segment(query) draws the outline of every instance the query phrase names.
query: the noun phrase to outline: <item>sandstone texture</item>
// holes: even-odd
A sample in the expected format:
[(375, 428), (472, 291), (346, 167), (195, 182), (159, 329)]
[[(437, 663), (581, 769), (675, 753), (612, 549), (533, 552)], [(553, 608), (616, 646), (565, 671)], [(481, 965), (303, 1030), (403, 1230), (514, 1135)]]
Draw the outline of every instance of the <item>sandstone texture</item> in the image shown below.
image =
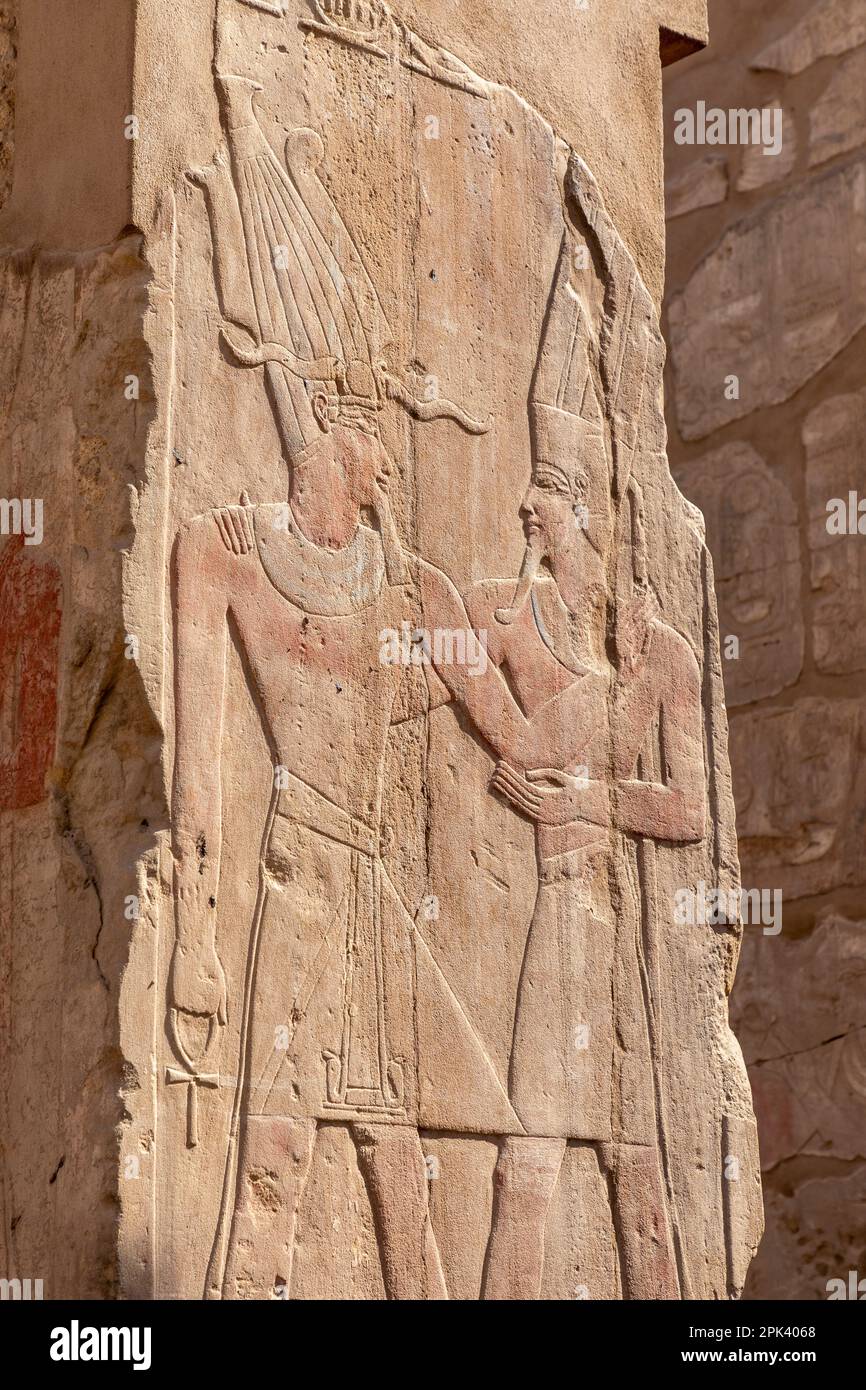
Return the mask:
[(0, 7), (0, 205), (6, 198), (11, 188), (14, 147), (15, 96), (15, 72), (17, 25), (17, 0), (4, 0)]
[[(738, 1297), (763, 1229), (752, 1092), (727, 1012), (743, 932), (739, 920), (686, 922), (676, 907), (711, 883), (737, 895), (739, 881), (716, 599), (701, 517), (670, 476), (662, 398), (659, 51), (670, 62), (706, 38), (698, 0), (593, 7), (367, 0), (82, 0), (58, 23), (54, 0), (32, 0), (18, 15), (14, 188), (0, 215), (5, 492), (44, 505), (43, 532), (9, 534), (0, 550), (0, 922), (3, 1274), (45, 1279), (46, 1296), (242, 1300), (565, 1300)], [(726, 611), (752, 614), (745, 691), (796, 678), (800, 647), (790, 634), (797, 508), (762, 457), (740, 453), (742, 483), (783, 508), (778, 602), (762, 613), (747, 571), (761, 569), (760, 534), (724, 573)], [(50, 89), (70, 115), (55, 141)], [(798, 835), (774, 804), (784, 848)]]
[(726, 665), (726, 694), (729, 708), (779, 693), (797, 681), (803, 668), (805, 638), (801, 604), (802, 574), (798, 509), (790, 491), (749, 444), (728, 444), (698, 457), (676, 470), (678, 485), (703, 513), (714, 563), (723, 649), (730, 637), (737, 640), (737, 656)]
[(715, 205), (725, 200), (728, 189), (727, 161), (724, 156), (712, 155), (693, 164), (666, 185), (666, 200), (667, 216), (671, 218), (684, 215), (698, 209)]
[(788, 177), (796, 165), (798, 154), (798, 144), (795, 114), (791, 109), (782, 107), (777, 100), (770, 99), (764, 108), (772, 113), (778, 111), (783, 135), (782, 147), (778, 155), (765, 155), (762, 145), (749, 145), (743, 148), (739, 174), (736, 187), (739, 192), (748, 192)]
[(673, 139), (675, 111), (701, 100), (716, 107), (783, 111), (783, 143), (778, 156), (765, 156), (759, 144), (718, 149), (731, 168), (729, 195), (710, 212), (669, 209), (668, 316), (672, 361), (666, 382), (671, 465), (681, 489), (703, 511), (716, 574), (743, 886), (782, 903), (781, 930), (761, 920), (748, 921), (732, 1012), (755, 1090), (768, 1228), (747, 1284), (747, 1297), (826, 1299), (829, 1280), (863, 1269), (866, 1223), (863, 1214), (862, 964), (866, 909), (863, 845), (866, 814), (863, 602), (866, 546), (857, 505), (866, 497), (863, 366), (866, 349), (866, 196), (863, 104), (866, 14), (854, 0), (807, 0), (771, 8), (718, 0), (709, 6), (713, 43), (706, 53), (668, 74), (666, 97), (668, 180), (686, 179), (707, 153)]
[(866, 670), (866, 635), (856, 617), (866, 583), (866, 549), (860, 543), (864, 538), (858, 526), (851, 534), (837, 535), (828, 533), (828, 500), (847, 502), (850, 518), (850, 491), (863, 481), (862, 461), (866, 447), (866, 390), (831, 396), (807, 414), (802, 427), (806, 466), (806, 489), (812, 597), (812, 640), (816, 669), (838, 676)]
[[(866, 325), (866, 223), (861, 212), (866, 205), (866, 160), (861, 154), (795, 191), (787, 189), (732, 225), (668, 303), (677, 425), (685, 441), (706, 438), (718, 429), (757, 410), (785, 403), (836, 357)], [(731, 377), (736, 377), (735, 396), (725, 395)]]
[(866, 145), (866, 37), (862, 45), (840, 62), (811, 110), (809, 124), (809, 165), (822, 164), (835, 157)]
[(784, 15), (778, 16), (774, 25), (780, 35), (750, 59), (750, 66), (756, 69), (770, 69), (794, 77), (822, 58), (839, 55), (866, 42), (866, 17), (858, 0), (817, 0), (807, 6), (801, 17), (792, 23), (794, 6), (791, 19)]

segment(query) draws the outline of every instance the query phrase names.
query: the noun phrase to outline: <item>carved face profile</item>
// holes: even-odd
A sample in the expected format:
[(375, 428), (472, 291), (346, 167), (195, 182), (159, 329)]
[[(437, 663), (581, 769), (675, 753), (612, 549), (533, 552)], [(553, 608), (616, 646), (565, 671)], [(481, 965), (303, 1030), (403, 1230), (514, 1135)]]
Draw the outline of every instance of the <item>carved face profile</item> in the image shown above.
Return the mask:
[(555, 577), (559, 561), (567, 563), (573, 577), (583, 578), (595, 590), (602, 584), (610, 552), (613, 527), (613, 505), (603, 417), (591, 365), (593, 331), (586, 308), (572, 280), (578, 260), (571, 230), (565, 230), (530, 394), (529, 411), (532, 445), (532, 480), (520, 507), (527, 542), (522, 570), (511, 608), (497, 610), (498, 622), (512, 623), (527, 600), (540, 566), (546, 561)]
[(386, 488), (391, 474), (391, 465), (380, 437), (376, 414), (362, 410), (333, 408), (330, 398), (323, 390), (312, 396), (312, 411), (322, 434), (296, 460), (296, 466), (300, 466), (326, 449), (338, 467), (345, 491), (360, 507), (376, 507), (381, 498), (381, 489)]
[[(542, 541), (550, 558), (565, 544), (572, 548), (586, 541), (604, 561), (609, 553), (612, 525), (611, 488), (602, 414), (591, 369), (590, 346), (592, 330), (585, 307), (572, 281), (575, 263), (573, 237), (566, 231), (562, 245), (538, 359), (530, 403), (533, 456), (533, 480), (524, 505), (531, 525), (539, 527)], [(559, 504), (544, 500), (559, 497)]]
[(584, 480), (579, 477), (574, 481), (566, 478), (563, 471), (554, 465), (543, 465), (534, 469), (530, 484), (521, 502), (520, 513), (528, 546), (537, 550), (541, 559), (546, 560), (555, 570), (557, 562), (589, 544), (587, 537), (588, 519), (587, 492)]

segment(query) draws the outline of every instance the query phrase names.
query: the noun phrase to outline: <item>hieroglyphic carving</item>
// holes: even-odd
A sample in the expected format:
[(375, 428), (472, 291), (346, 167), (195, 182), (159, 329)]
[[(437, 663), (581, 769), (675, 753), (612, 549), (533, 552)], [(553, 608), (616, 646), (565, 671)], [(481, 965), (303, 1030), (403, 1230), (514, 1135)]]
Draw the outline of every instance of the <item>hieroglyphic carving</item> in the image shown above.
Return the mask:
[(677, 470), (677, 482), (705, 516), (709, 546), (713, 554), (725, 664), (726, 699), (729, 706), (745, 704), (779, 692), (797, 680), (803, 665), (804, 627), (801, 606), (801, 572), (796, 505), (788, 490), (749, 445), (731, 443)]

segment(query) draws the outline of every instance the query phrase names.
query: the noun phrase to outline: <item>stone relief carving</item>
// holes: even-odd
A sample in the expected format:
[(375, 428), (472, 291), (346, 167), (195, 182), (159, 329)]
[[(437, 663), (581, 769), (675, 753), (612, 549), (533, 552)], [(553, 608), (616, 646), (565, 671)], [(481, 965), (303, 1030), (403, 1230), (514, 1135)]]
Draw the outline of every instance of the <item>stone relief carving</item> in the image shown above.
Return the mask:
[[(255, 374), (272, 410), (286, 469), (285, 494), (254, 504), (249, 491), (184, 523), (174, 554), (175, 754), (172, 812), (176, 933), (168, 980), (168, 1029), (175, 1058), (162, 1076), (168, 1095), (186, 1091), (185, 1145), (196, 1152), (219, 1111), (200, 1113), (199, 1089), (232, 1095), (220, 1203), (203, 1290), (208, 1298), (296, 1297), (299, 1222), (316, 1156), (337, 1125), (348, 1133), (369, 1201), (385, 1296), (396, 1299), (448, 1298), (447, 1258), (432, 1220), (425, 1132), (481, 1133), (499, 1146), (481, 1297), (542, 1298), (550, 1207), (570, 1149), (590, 1145), (611, 1198), (597, 1235), (617, 1242), (620, 1292), (635, 1299), (693, 1294), (679, 1207), (687, 1183), (672, 1156), (663, 1000), (665, 909), (655, 855), (704, 845), (708, 781), (703, 674), (694, 646), (664, 618), (651, 573), (643, 479), (647, 419), (657, 415), (662, 343), (652, 302), (583, 162), (550, 136), (563, 227), (529, 396), (531, 481), (520, 508), (526, 543), (520, 576), (459, 586), (408, 537), (404, 465), (389, 449), (386, 422), (396, 412), (437, 431), (441, 449), (460, 437), (482, 441), (501, 425), (474, 381), (465, 380), (459, 400), (413, 387), (418, 363), (400, 355), (360, 240), (321, 176), (326, 141), (308, 126), (290, 130), (281, 160), (257, 115), (258, 82), (220, 66), (232, 48), (218, 25), (216, 80), (226, 144), (209, 167), (187, 176), (207, 202), (220, 311), (219, 348), (234, 372)], [(467, 745), (488, 762), (489, 797), (534, 835), (535, 905), (525, 935), (514, 993), (500, 1004), (514, 1025), (504, 1069), (383, 848), (386, 755), (395, 729), (416, 725), (425, 739), (434, 713), (448, 705)], [(235, 736), (225, 696), (236, 657), (269, 748), (274, 782), (261, 839), (256, 900), (250, 926), (225, 921), (222, 755)], [(486, 102), (498, 93), (446, 52), (428, 47), (380, 5), (323, 0), (303, 8), (301, 29)], [(726, 1195), (714, 1178), (727, 1267), (711, 1275), (723, 1292), (736, 1286), (754, 1212), (748, 1187)], [(728, 1133), (751, 1179), (756, 1164), (739, 1057), (725, 1036), (729, 1113), (718, 1117), (713, 1164)], [(244, 935), (242, 979), (225, 971), (225, 932)], [(461, 635), (480, 659), (462, 662), (431, 634)], [(384, 633), (408, 634), (408, 650), (383, 660)], [(230, 1022), (237, 1020), (238, 1068), (225, 1054)], [(461, 1123), (460, 1089), (470, 1092), (478, 1115)], [(243, 0), (276, 19), (288, 7)]]
[[(189, 1080), (189, 1143), (196, 1142), (195, 1092), (215, 1080), (198, 1072), (184, 1039), (182, 1014), (208, 1017), (207, 1053), (226, 1005), (225, 984), (213, 932), (219, 885), (219, 767), (211, 751), (206, 779), (201, 756), (219, 744), (219, 709), (210, 723), (186, 703), (205, 670), (208, 688), (221, 688), (225, 656), (213, 639), (230, 622), (237, 628), (276, 757), (276, 786), (262, 859), (262, 886), (245, 989), (241, 1080), (233, 1129), (238, 1177), (228, 1172), (225, 1204), (212, 1275), (222, 1283), (220, 1241), (227, 1238), (226, 1290), (262, 1294), (282, 1280), (290, 1287), (294, 1222), (314, 1144), (316, 1121), (340, 1116), (355, 1125), (359, 1159), (370, 1181), (391, 1297), (426, 1297), (445, 1290), (430, 1232), (416, 1250), (417, 1231), (425, 1227), (426, 1186), (421, 1177), (407, 1209), (406, 1165), (423, 1172), (418, 1134), (386, 1123), (417, 1120), (416, 1086), (411, 1074), (415, 927), (388, 879), (380, 857), (381, 759), (404, 667), (370, 668), (383, 630), (469, 628), (462, 602), (444, 575), (402, 550), (385, 492), (391, 467), (379, 439), (378, 416), (390, 397), (424, 420), (447, 417), (470, 432), (484, 429), (450, 401), (416, 401), (380, 356), (389, 334), (377, 296), (344, 223), (314, 175), (322, 144), (310, 130), (289, 137), (285, 172), (264, 140), (251, 107), (252, 84), (230, 75), (220, 80), (254, 310), (231, 318), (254, 338), (251, 349), (237, 345), (228, 326), (222, 336), (241, 365), (268, 367), (267, 378), (291, 472), (289, 503), (226, 508), (191, 524), (178, 545), (177, 657), (178, 739), (174, 808), (178, 866), (178, 943), (172, 974), (172, 1021), (178, 1052), (189, 1068), (169, 1081)], [(444, 662), (435, 673), (495, 749), (513, 757), (521, 715), (495, 669), (475, 680)], [(229, 172), (214, 170), (200, 177), (209, 193), (220, 283), (238, 283), (244, 273), (231, 265), (215, 182)], [(282, 1168), (276, 1255), (259, 1230), (258, 1183)], [(365, 754), (351, 767), (345, 760), (354, 732), (364, 730)], [(361, 523), (364, 508), (374, 513), (376, 528)]]
[(743, 705), (779, 692), (798, 678), (803, 666), (804, 632), (799, 602), (801, 576), (796, 505), (787, 489), (750, 446), (731, 443), (678, 470), (676, 479), (706, 518), (708, 541), (715, 559), (717, 595), (725, 656), (725, 686), (727, 707)]
[[(602, 409), (593, 381), (588, 315), (574, 286), (575, 245), (565, 236), (531, 401), (534, 474), (521, 508), (527, 539), (527, 554), (512, 606), (498, 606), (509, 586), (481, 584), (471, 609), (476, 626), (490, 631), (493, 664), (505, 666), (530, 723), (520, 771), (500, 762), (492, 781), (497, 790), (537, 825), (538, 893), (521, 974), (510, 1068), (510, 1096), (529, 1136), (507, 1139), (500, 1151), (496, 1208), (488, 1256), (488, 1297), (534, 1299), (540, 1297), (546, 1216), (568, 1138), (596, 1143), (611, 1182), (629, 1295), (638, 1298), (680, 1296), (674, 1245), (675, 1213), (667, 1209), (662, 1168), (666, 1144), (653, 1094), (656, 980), (649, 978), (655, 939), (629, 912), (614, 912), (607, 879), (615, 870), (611, 832), (670, 841), (700, 842), (706, 829), (699, 668), (686, 641), (660, 620), (647, 577), (641, 490), (621, 465), (619, 507), (612, 496)], [(634, 562), (609, 615), (608, 572), (617, 551)], [(618, 374), (645, 374), (646, 355), (629, 344)], [(593, 185), (577, 161), (570, 172), (578, 197)], [(616, 672), (607, 655), (608, 625), (612, 621)], [(650, 1257), (641, 1251), (647, 1229), (653, 1233)], [(538, 577), (545, 560), (551, 577)]]
[(432, 46), (394, 17), (382, 0), (309, 0), (312, 19), (300, 21), (302, 28), (359, 48), (375, 55), (401, 63), (407, 68), (474, 95), (486, 97), (488, 91), (487, 84), (458, 59), (441, 47)]

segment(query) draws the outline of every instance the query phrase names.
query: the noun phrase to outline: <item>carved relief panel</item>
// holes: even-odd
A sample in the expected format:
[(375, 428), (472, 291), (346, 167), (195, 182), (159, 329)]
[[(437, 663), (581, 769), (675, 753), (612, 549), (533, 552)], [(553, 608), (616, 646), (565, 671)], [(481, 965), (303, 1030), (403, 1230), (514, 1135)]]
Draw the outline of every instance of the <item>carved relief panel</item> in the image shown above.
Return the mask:
[(749, 1090), (725, 1010), (739, 930), (683, 929), (673, 919), (677, 889), (706, 880), (736, 882), (714, 603), (699, 526), (668, 475), (659, 395), (663, 352), (655, 309), (586, 162), (523, 99), (417, 35), (376, 0), (219, 0), (214, 31), (214, 158), (179, 181), (171, 212), (174, 397), (168, 430), (171, 637), (167, 684), (173, 759), (172, 848), (163, 865), (159, 942), (158, 1156), (153, 1185), (153, 1287), (205, 1298), (579, 1298), (723, 1296), (741, 1286), (760, 1216)]

